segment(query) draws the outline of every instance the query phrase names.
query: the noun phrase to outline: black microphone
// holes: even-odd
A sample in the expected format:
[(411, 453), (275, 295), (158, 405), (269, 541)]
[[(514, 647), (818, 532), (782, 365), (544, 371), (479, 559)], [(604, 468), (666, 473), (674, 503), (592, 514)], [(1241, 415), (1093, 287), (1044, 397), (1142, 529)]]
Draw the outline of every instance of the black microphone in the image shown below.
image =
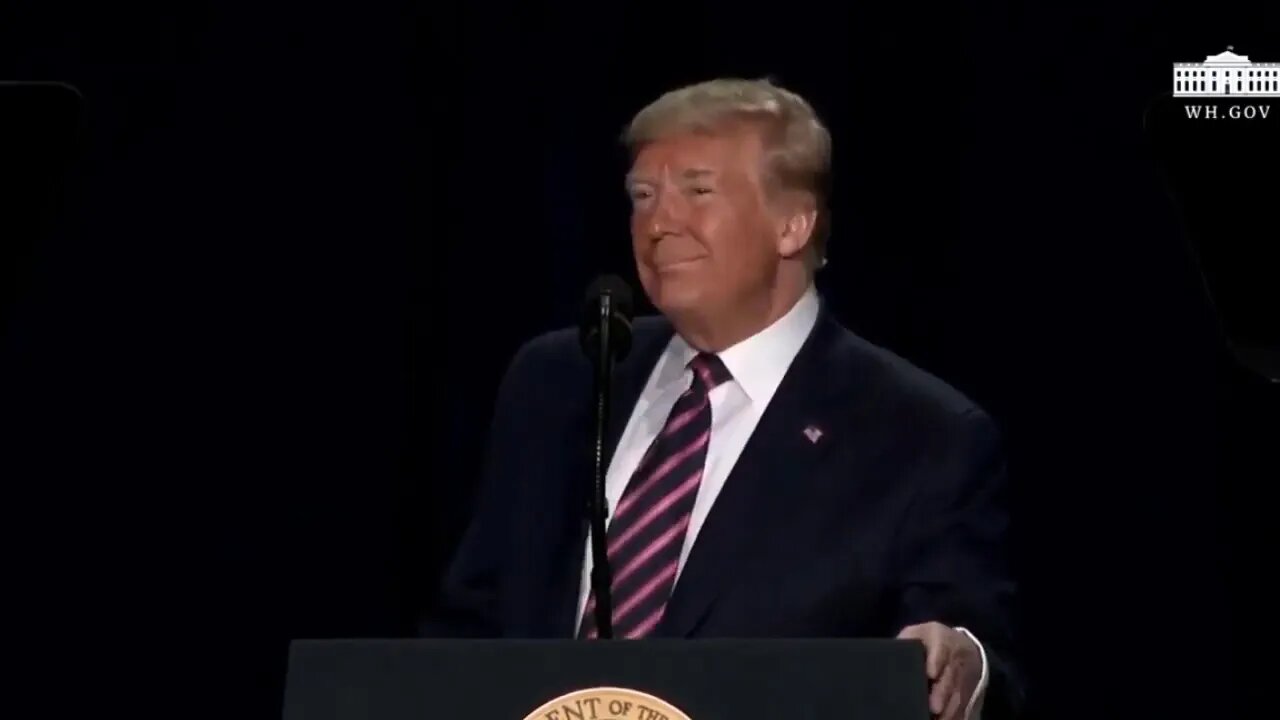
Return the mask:
[(605, 478), (609, 461), (607, 443), (613, 364), (625, 358), (631, 343), (632, 294), (628, 285), (618, 276), (604, 275), (596, 278), (588, 288), (580, 329), (580, 342), (594, 369), (594, 430), (591, 448), (594, 470), (591, 500), (588, 505), (588, 519), (591, 530), (593, 566), (591, 581), (594, 594), (597, 637), (604, 639), (612, 638), (612, 604), (611, 591), (612, 575), (607, 556), (606, 520), (609, 512), (605, 492)]

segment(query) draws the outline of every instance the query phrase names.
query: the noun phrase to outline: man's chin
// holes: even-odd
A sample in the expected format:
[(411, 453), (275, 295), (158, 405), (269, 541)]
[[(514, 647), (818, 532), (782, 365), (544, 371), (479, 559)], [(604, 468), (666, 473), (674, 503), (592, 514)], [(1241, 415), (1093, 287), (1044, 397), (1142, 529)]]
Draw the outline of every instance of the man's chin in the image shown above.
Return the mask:
[(666, 278), (658, 281), (651, 298), (654, 306), (665, 315), (683, 314), (696, 310), (706, 304), (706, 294), (700, 285), (671, 278)]

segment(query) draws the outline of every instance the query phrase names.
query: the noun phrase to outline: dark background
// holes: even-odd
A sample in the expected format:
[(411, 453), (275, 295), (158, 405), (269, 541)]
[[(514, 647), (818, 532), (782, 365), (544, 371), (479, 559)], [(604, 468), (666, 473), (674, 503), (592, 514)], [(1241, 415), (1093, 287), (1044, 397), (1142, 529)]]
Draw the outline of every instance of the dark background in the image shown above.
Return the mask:
[[(585, 284), (599, 271), (631, 274), (618, 133), (635, 109), (669, 87), (718, 75), (769, 76), (809, 97), (833, 129), (836, 145), (835, 236), (820, 286), (849, 327), (936, 372), (987, 407), (1006, 430), (1016, 485), (1019, 571), (1036, 717), (1232, 716), (1266, 689), (1265, 660), (1243, 660), (1243, 651), (1269, 653), (1265, 481), (1275, 479), (1276, 393), (1228, 354), (1175, 206), (1141, 132), (1144, 107), (1172, 85), (1170, 63), (1196, 61), (1231, 46), (1259, 61), (1280, 61), (1280, 10), (1275, 3), (1067, 3), (744, 7), (741, 3), (456, 4), (191, 2), (173, 4), (40, 2), (0, 5), (0, 80), (64, 80), (83, 94), (81, 122), (53, 223), (22, 270), (25, 290), (5, 331), (0, 381), (7, 649), (18, 662), (17, 685), (53, 717), (84, 709), (245, 718), (276, 717), (289, 638), (407, 635), (464, 524), (495, 385), (514, 348), (535, 333), (571, 323)], [(1260, 243), (1277, 237), (1274, 214), (1255, 230)], [(1242, 155), (1237, 172), (1271, 162)]]

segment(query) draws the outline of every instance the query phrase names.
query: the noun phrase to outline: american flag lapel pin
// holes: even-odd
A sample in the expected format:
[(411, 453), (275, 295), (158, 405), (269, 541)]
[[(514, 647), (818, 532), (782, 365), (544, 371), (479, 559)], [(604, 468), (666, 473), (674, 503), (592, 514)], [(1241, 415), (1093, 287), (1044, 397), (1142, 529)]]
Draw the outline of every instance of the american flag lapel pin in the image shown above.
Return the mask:
[(824, 433), (819, 427), (811, 424), (804, 428), (804, 434), (811, 443), (815, 444), (820, 440)]

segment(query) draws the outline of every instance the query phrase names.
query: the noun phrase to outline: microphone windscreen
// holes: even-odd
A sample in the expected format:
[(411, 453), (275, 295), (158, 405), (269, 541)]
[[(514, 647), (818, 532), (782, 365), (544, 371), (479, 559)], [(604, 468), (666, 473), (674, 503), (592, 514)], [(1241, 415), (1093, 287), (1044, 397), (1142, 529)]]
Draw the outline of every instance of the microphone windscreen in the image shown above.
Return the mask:
[(591, 308), (598, 308), (601, 297), (607, 294), (612, 296), (612, 303), (615, 313), (628, 320), (632, 318), (633, 308), (633, 296), (632, 291), (628, 284), (617, 275), (605, 274), (595, 278), (589, 286), (586, 297), (586, 305)]
[(600, 359), (601, 300), (607, 296), (610, 300), (610, 315), (608, 319), (610, 353), (617, 361), (626, 356), (631, 346), (631, 322), (633, 310), (633, 296), (629, 285), (616, 275), (607, 274), (596, 277), (589, 286), (586, 295), (578, 338), (585, 353), (597, 364)]

